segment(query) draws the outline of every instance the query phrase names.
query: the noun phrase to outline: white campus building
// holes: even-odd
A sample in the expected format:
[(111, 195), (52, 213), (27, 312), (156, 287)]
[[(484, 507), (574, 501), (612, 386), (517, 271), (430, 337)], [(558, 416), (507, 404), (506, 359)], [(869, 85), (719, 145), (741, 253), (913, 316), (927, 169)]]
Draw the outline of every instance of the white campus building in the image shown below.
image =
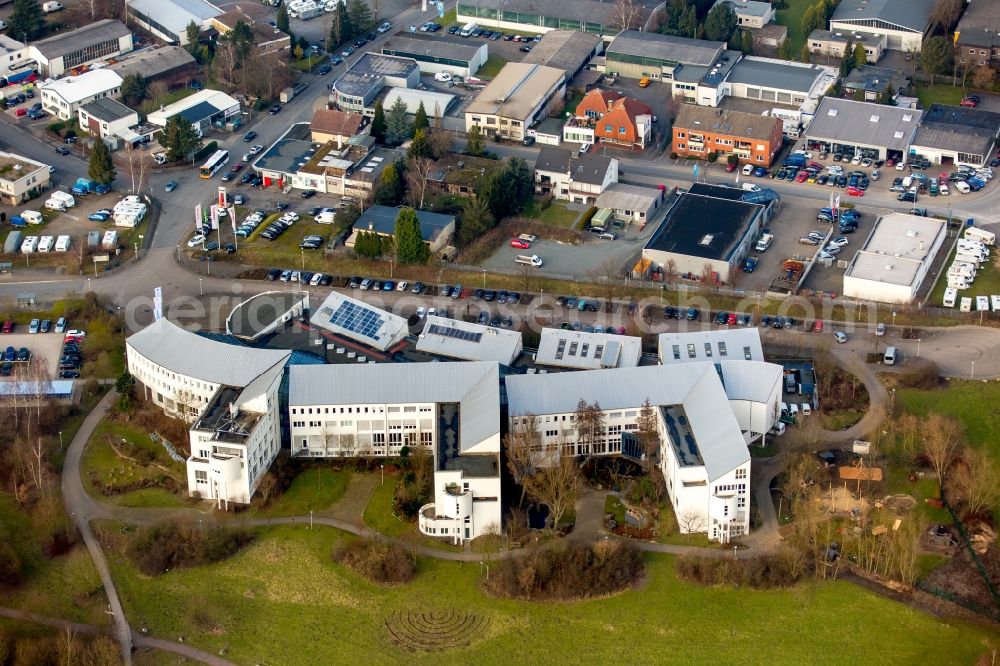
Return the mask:
[[(732, 360), (721, 364), (696, 362), (666, 366), (648, 366), (569, 373), (509, 376), (506, 381), (511, 431), (535, 424), (545, 450), (573, 455), (623, 455), (639, 460), (644, 456), (636, 437), (640, 410), (647, 398), (654, 409), (660, 443), (659, 466), (666, 480), (668, 495), (683, 532), (707, 532), (710, 538), (722, 542), (749, 532), (750, 457), (747, 445), (764, 437), (778, 419), (781, 393), (781, 366), (757, 361)], [(594, 450), (584, 450), (589, 446), (577, 440), (576, 413), (580, 399), (599, 406), (603, 415), (603, 433), (594, 441)]]
[(368, 457), (398, 457), (403, 447), (423, 450), (434, 456), (434, 501), (420, 508), (418, 526), (425, 535), (462, 540), (476, 538), (493, 526), (500, 529), (502, 517), (500, 467), (501, 428), (500, 415), (500, 384), (498, 364), (489, 362), (453, 363), (290, 366), (289, 370), (288, 402), (292, 456), (319, 458), (363, 456)]
[(193, 424), (190, 433), (191, 454), (187, 461), (189, 493), (222, 503), (248, 503), (259, 482), (280, 450), (280, 409), (278, 391), (290, 351), (252, 348), (215, 340), (183, 329), (162, 317), (143, 330), (129, 337), (126, 343), (127, 369), (140, 386), (144, 396), (168, 412)]

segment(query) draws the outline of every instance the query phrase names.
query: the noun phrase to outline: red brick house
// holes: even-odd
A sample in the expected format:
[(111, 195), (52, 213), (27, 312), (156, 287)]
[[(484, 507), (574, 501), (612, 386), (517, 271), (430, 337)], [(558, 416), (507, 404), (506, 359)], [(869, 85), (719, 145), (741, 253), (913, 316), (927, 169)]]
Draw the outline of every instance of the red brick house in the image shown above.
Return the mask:
[(566, 141), (580, 141), (589, 140), (592, 134), (593, 143), (601, 142), (631, 149), (644, 149), (649, 142), (652, 134), (652, 111), (649, 106), (633, 98), (626, 97), (615, 91), (595, 89), (588, 92), (576, 109), (576, 118), (568, 124), (563, 136)]
[(749, 163), (761, 166), (769, 166), (782, 145), (783, 123), (777, 118), (750, 113), (684, 104), (681, 108), (673, 125), (671, 150), (680, 156), (691, 156), (705, 158), (711, 153), (717, 153), (721, 159), (731, 154), (736, 155), (741, 163)]

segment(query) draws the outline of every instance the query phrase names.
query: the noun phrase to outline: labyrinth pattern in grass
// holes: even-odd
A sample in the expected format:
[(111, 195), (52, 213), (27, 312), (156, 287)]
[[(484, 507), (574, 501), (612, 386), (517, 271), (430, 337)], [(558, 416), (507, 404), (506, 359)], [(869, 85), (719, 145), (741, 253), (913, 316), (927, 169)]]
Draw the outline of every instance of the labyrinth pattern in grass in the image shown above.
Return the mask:
[(488, 619), (473, 613), (459, 611), (455, 609), (445, 609), (430, 611), (397, 611), (385, 619), (385, 626), (393, 642), (402, 648), (412, 651), (440, 651), (469, 646), (483, 635), (489, 624)]

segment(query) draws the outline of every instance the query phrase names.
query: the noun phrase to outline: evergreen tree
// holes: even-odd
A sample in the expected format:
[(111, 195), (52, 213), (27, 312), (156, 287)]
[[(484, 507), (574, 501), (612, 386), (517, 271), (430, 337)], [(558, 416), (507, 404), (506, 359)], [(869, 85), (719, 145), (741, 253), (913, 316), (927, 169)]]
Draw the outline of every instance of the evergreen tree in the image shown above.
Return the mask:
[(423, 101), (420, 101), (419, 105), (414, 117), (413, 126), (414, 132), (421, 130), (426, 130), (430, 125), (424, 106)]
[(254, 47), (254, 38), (252, 30), (249, 24), (239, 19), (235, 24), (232, 30), (225, 35), (223, 38), (232, 43), (238, 60), (241, 63), (249, 56)]
[(846, 46), (839, 65), (840, 73), (841, 78), (845, 78), (854, 68), (853, 47), (851, 41)]
[(859, 42), (854, 45), (853, 54), (853, 62), (855, 67), (860, 67), (866, 65), (867, 61), (867, 55), (863, 45)]
[(475, 125), (469, 129), (466, 148), (466, 153), (472, 156), (482, 156), (484, 152), (484, 146), (479, 126)]
[(110, 185), (116, 177), (116, 170), (112, 160), (110, 150), (103, 140), (99, 139), (94, 142), (94, 145), (90, 155), (88, 169), (88, 177), (99, 184)]
[(168, 119), (160, 136), (160, 144), (165, 149), (168, 161), (177, 162), (187, 159), (200, 145), (201, 139), (195, 131), (191, 123), (178, 114)]
[(386, 136), (386, 122), (384, 109), (381, 100), (376, 102), (370, 131), (373, 138), (380, 143), (384, 143)]
[(730, 4), (726, 3), (721, 3), (715, 5), (709, 12), (705, 21), (705, 30), (708, 40), (728, 42), (738, 28), (738, 19), (734, 10)]
[(394, 238), (397, 261), (401, 263), (411, 263), (422, 264), (426, 262), (430, 254), (429, 248), (422, 238), (417, 212), (412, 208), (406, 207), (401, 209), (396, 219)]
[(411, 130), (411, 126), (407, 119), (407, 105), (400, 96), (385, 114), (386, 130), (386, 141), (388, 144), (397, 145), (409, 138)]
[(12, 12), (8, 20), (7, 34), (16, 39), (30, 41), (40, 36), (44, 31), (46, 26), (41, 6), (37, 0), (14, 0)]
[(931, 74), (931, 85), (934, 85), (934, 76), (940, 74), (946, 74), (951, 71), (953, 62), (953, 47), (947, 38), (940, 36), (935, 36), (924, 41), (920, 53), (920, 63), (924, 70)]
[(786, 38), (779, 47), (777, 53), (778, 58), (785, 60), (791, 60), (792, 56), (790, 40)]
[(405, 192), (405, 187), (404, 180), (400, 172), (400, 168), (397, 163), (393, 163), (386, 166), (382, 173), (379, 184), (374, 193), (374, 202), (379, 205), (394, 206), (399, 204)]
[(276, 23), (276, 27), (287, 34), (289, 31), (289, 18), (287, 9), (285, 3), (282, 1), (277, 14)]
[(144, 77), (137, 72), (125, 75), (121, 87), (121, 93), (124, 98), (127, 105), (136, 106), (146, 97), (147, 87), (147, 83)]
[(895, 106), (897, 103), (895, 99), (895, 91), (891, 84), (886, 86), (885, 90), (881, 91), (877, 96), (876, 103), (891, 106)]
[(352, 25), (358, 35), (365, 33), (372, 27), (373, 21), (371, 10), (365, 0), (349, 0), (347, 10)]
[(185, 27), (185, 34), (187, 42), (186, 48), (192, 55), (197, 52), (198, 48), (201, 31), (200, 26), (193, 20)]
[(459, 238), (464, 244), (468, 244), (495, 226), (495, 221), (484, 200), (479, 197), (470, 197), (465, 203), (461, 216), (459, 230)]
[(740, 50), (745, 55), (753, 55), (753, 39), (749, 30), (742, 30)]
[(512, 207), (512, 213), (520, 212), (533, 198), (534, 182), (532, 171), (525, 160), (519, 157), (515, 157), (510, 160), (506, 170)]
[(331, 36), (336, 44), (343, 44), (351, 41), (356, 33), (356, 29), (352, 21), (345, 2), (342, 1), (338, 3), (331, 25)]
[(407, 153), (407, 158), (432, 158), (432, 153), (425, 129), (418, 129), (415, 133), (412, 141)]

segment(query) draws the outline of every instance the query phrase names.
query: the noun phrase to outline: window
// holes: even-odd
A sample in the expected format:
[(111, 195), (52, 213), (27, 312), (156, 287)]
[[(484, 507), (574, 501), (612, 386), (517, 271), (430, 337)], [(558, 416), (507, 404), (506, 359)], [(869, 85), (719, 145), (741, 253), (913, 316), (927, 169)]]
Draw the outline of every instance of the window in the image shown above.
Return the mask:
[(619, 134), (623, 135), (626, 134), (626, 127), (622, 126), (620, 126), (619, 129)]
[(612, 132), (612, 126), (609, 124), (605, 124), (605, 132), (609, 132), (608, 133)]
[(744, 468), (738, 468), (735, 473), (735, 479), (747, 479), (747, 470)]
[(678, 132), (676, 136), (678, 137), (676, 138), (686, 138), (686, 134), (683, 132)]
[(693, 344), (688, 344), (687, 346), (688, 356), (691, 360), (692, 359), (696, 358), (696, 352), (695, 345)]
[(705, 344), (704, 342), (705, 352), (707, 357), (712, 357), (712, 350), (711, 343), (707, 342)]
[(681, 358), (680, 353), (679, 345), (673, 345), (672, 348), (673, 356), (674, 360), (678, 360)]

